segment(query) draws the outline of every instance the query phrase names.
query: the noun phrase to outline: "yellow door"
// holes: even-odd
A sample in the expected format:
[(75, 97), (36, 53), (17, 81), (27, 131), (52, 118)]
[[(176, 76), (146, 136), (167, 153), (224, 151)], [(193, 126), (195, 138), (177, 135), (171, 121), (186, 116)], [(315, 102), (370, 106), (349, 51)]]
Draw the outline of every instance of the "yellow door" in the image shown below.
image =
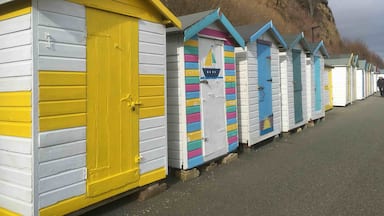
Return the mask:
[(327, 89), (329, 97), (329, 102), (326, 106), (326, 110), (329, 110), (333, 108), (333, 93), (332, 76), (332, 70), (330, 69), (329, 68), (327, 72), (328, 74), (328, 82)]
[(88, 171), (87, 184), (87, 196), (92, 197), (139, 181), (138, 156), (139, 152), (138, 145), (138, 110), (135, 106), (138, 98), (138, 20), (129, 17), (94, 9), (87, 8), (87, 27), (88, 31), (87, 44), (87, 109), (88, 113), (87, 120), (87, 167)]

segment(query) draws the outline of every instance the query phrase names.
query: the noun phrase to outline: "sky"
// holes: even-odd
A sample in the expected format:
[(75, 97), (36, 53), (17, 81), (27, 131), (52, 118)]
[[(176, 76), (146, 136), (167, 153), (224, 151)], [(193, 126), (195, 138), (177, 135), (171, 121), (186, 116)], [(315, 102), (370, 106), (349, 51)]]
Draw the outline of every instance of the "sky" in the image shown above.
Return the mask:
[(342, 38), (346, 38), (354, 40), (359, 39), (366, 43), (370, 50), (376, 53), (384, 59), (384, 0), (328, 0), (328, 5), (332, 11), (336, 21), (336, 25)]

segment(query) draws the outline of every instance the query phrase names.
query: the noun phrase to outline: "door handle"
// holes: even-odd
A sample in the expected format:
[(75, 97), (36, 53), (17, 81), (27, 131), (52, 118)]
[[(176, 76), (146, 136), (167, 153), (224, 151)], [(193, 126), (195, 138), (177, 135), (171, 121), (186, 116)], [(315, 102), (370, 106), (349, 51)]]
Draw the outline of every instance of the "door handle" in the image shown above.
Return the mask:
[(143, 104), (142, 103), (141, 101), (132, 101), (130, 104), (132, 112), (133, 111), (137, 110), (136, 109), (136, 106), (139, 105)]
[(208, 84), (208, 80), (200, 80), (200, 83)]
[(265, 81), (272, 82), (272, 78)]
[(264, 90), (264, 88), (265, 87), (262, 86), (258, 87), (258, 90)]
[(131, 100), (131, 96), (132, 95), (128, 94), (127, 95), (119, 100), (122, 102), (127, 101), (127, 102)]

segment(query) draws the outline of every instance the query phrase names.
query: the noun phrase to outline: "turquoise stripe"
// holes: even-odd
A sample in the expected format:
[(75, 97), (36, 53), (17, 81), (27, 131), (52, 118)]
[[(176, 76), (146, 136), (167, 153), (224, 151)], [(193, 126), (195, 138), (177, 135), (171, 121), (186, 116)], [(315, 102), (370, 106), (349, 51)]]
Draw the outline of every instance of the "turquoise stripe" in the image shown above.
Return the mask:
[(187, 146), (188, 151), (192, 151), (197, 149), (202, 148), (202, 141), (200, 140), (195, 140), (197, 141), (188, 142)]
[(226, 82), (225, 84), (226, 88), (235, 88), (235, 82)]
[(196, 105), (198, 106), (194, 106), (188, 107), (186, 108), (186, 112), (187, 114), (198, 113), (200, 112), (200, 105)]
[(235, 63), (234, 58), (232, 57), (225, 57), (225, 63), (233, 63), (231, 64)]
[(227, 133), (227, 136), (230, 137), (237, 136), (237, 128), (236, 130), (230, 131)]
[(193, 46), (185, 46), (184, 48), (184, 52), (185, 54), (189, 54), (198, 55), (198, 48)]
[(234, 112), (236, 112), (236, 106), (229, 106), (231, 107), (227, 107), (226, 110), (227, 113)]
[(199, 84), (200, 82), (200, 78), (198, 77), (187, 77), (185, 78), (186, 84)]

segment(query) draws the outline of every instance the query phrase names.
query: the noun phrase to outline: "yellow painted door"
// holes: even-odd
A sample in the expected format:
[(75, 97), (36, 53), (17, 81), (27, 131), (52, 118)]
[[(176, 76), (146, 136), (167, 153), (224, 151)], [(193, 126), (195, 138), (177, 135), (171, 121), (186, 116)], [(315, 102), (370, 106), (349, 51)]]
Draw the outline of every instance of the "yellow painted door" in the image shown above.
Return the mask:
[(88, 171), (87, 186), (87, 195), (91, 197), (133, 184), (139, 180), (138, 157), (139, 152), (138, 143), (138, 109), (134, 106), (138, 98), (138, 20), (129, 17), (94, 9), (87, 8), (87, 28), (88, 32), (87, 41), (87, 109), (88, 113), (87, 120), (87, 167)]
[(328, 86), (329, 102), (328, 109), (331, 109), (333, 106), (333, 89), (332, 74), (332, 70), (329, 69), (327, 73), (328, 73)]

